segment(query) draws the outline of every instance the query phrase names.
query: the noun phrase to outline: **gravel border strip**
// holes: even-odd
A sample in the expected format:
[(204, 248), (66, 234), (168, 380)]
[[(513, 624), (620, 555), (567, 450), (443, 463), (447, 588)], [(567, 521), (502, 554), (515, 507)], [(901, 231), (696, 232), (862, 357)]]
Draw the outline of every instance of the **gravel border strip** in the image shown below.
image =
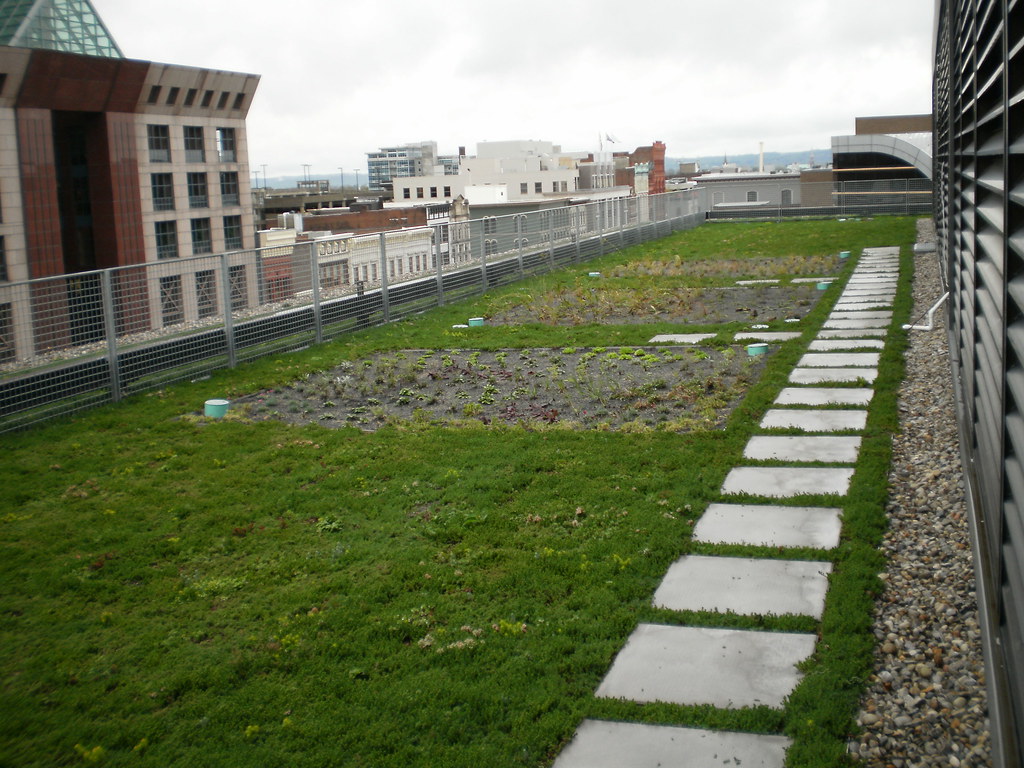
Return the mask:
[[(944, 312), (939, 311), (934, 331), (909, 330), (905, 376), (899, 392), (900, 433), (893, 436), (893, 457), (889, 475), (888, 528), (882, 545), (888, 564), (881, 577), (886, 586), (875, 608), (874, 631), (876, 636), (875, 665), (856, 720), (863, 730), (849, 742), (848, 752), (868, 768), (917, 768), (925, 766), (991, 766), (984, 668), (974, 582), (973, 556), (967, 518)], [(923, 323), (925, 314), (941, 295), (938, 259), (934, 252), (915, 256), (913, 323)], [(935, 242), (934, 223), (927, 218), (918, 221), (918, 242)]]

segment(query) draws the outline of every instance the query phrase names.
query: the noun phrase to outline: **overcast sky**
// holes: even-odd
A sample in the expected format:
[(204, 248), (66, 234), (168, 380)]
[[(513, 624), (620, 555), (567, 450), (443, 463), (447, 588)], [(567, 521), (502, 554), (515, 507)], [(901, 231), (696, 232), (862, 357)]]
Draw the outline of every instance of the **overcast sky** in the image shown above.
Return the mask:
[(478, 140), (546, 139), (569, 151), (597, 151), (599, 136), (610, 135), (620, 140), (604, 149), (632, 149), (662, 139), (670, 157), (752, 153), (763, 140), (766, 152), (829, 148), (831, 135), (852, 133), (856, 116), (923, 113), (931, 111), (931, 58), (934, 0), (629, 0), (531, 0), (430, 3), (419, 0), (305, 0), (289, 3), (269, 0), (91, 0), (128, 58), (259, 74), (262, 78), (247, 120), (251, 168), (267, 164), (266, 175), (302, 174), (306, 162), (313, 178), (337, 179), (339, 165), (351, 181), (357, 166), (365, 184), (366, 152), (387, 145), (436, 140), (442, 154), (455, 153), (461, 144), (472, 154)]

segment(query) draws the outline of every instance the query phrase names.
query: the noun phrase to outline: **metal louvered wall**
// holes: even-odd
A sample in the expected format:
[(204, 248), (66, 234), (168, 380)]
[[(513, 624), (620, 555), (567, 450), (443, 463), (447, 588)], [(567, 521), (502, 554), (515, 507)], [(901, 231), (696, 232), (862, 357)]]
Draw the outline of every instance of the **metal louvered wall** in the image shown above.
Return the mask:
[(977, 593), (984, 636), (994, 765), (998, 768), (1022, 768), (1024, 741), (1024, 0), (936, 0), (934, 81), (935, 133), (935, 211), (939, 251), (950, 296), (948, 307), (951, 357), (958, 398), (958, 419), (975, 551)]

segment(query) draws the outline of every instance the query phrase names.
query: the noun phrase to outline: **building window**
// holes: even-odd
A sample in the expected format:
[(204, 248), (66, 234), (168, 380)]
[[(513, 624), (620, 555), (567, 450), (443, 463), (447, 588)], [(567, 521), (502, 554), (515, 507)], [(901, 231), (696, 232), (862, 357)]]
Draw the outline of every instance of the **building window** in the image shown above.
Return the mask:
[(184, 106), (189, 107), (193, 106), (196, 97), (198, 92), (196, 88), (191, 88), (186, 92), (186, 96), (184, 102)]
[(214, 94), (214, 90), (206, 90), (201, 101), (201, 108), (208, 108), (212, 100)]
[(520, 194), (528, 194), (528, 183), (526, 182), (521, 182), (520, 185)]
[(223, 223), (225, 243), (225, 248), (230, 249), (239, 249), (243, 248), (242, 224), (241, 223), (241, 215), (223, 216)]
[(431, 188), (430, 186), (430, 197), (433, 198), (437, 198), (437, 188), (436, 186), (432, 186)]
[(187, 174), (187, 186), (190, 208), (204, 208), (209, 207), (209, 199), (206, 173), (196, 172), (191, 172)]
[(169, 126), (165, 125), (148, 125), (147, 129), (149, 156), (150, 162), (171, 162), (171, 157), (169, 130)]
[(403, 189), (403, 199), (410, 199), (411, 197), (411, 189), (407, 187), (406, 187), (404, 188)]
[(238, 110), (242, 108), (244, 101), (245, 96), (244, 92), (238, 92), (236, 94), (232, 108), (234, 110)]
[(181, 276), (177, 275), (160, 277), (160, 296), (162, 320), (164, 327), (184, 321), (184, 312)]
[(221, 127), (216, 129), (216, 134), (218, 155), (221, 162), (237, 162), (237, 149), (235, 128)]
[(198, 316), (204, 318), (216, 314), (217, 307), (216, 290), (216, 278), (214, 270), (205, 270), (196, 272), (195, 277), (196, 300)]
[(417, 198), (424, 198), (424, 188), (420, 187), (417, 187)]
[(542, 194), (542, 182), (535, 182), (534, 186), (535, 192), (535, 193), (540, 194)]
[(217, 106), (217, 110), (222, 110), (226, 107), (230, 94), (227, 92), (222, 92), (219, 98)]
[(229, 267), (229, 285), (231, 301), (231, 309), (235, 310), (243, 308), (247, 305), (247, 278), (245, 265), (235, 265)]
[(12, 307), (10, 303), (0, 304), (0, 361), (6, 361), (15, 359), (15, 343)]
[(203, 126), (184, 126), (184, 138), (185, 156), (186, 162), (193, 163), (198, 163), (205, 162), (205, 156), (203, 130)]
[(240, 205), (240, 200), (238, 172), (221, 172), (220, 177), (221, 199), (222, 205)]
[(161, 221), (155, 223), (155, 227), (157, 254), (158, 259), (176, 258), (179, 254), (175, 221)]
[(792, 205), (793, 200), (792, 197), (792, 190), (788, 189), (782, 189), (781, 192), (781, 205)]
[(170, 87), (166, 101), (166, 105), (174, 105), (176, 102), (180, 92), (180, 87)]
[(483, 223), (483, 230), (485, 234), (497, 233), (497, 221), (496, 217), (485, 217), (482, 219)]
[(9, 276), (6, 258), (6, 254), (4, 237), (0, 235), (0, 282), (9, 282)]
[(443, 193), (445, 198), (451, 197), (451, 187), (449, 186), (444, 186), (443, 189)]
[(161, 86), (157, 85), (151, 86), (148, 98), (147, 103), (152, 105), (158, 102), (161, 91)]
[(746, 194), (746, 202), (757, 202), (758, 198), (756, 190), (749, 190)]
[(552, 181), (552, 192), (557, 193), (559, 190), (559, 183), (558, 181), (554, 181), (553, 183)]
[(207, 254), (212, 252), (212, 236), (210, 222), (209, 218), (191, 219), (191, 232), (193, 255)]
[(174, 198), (173, 177), (171, 173), (156, 173), (151, 175), (151, 186), (153, 202), (153, 209), (157, 211), (172, 210), (175, 208)]

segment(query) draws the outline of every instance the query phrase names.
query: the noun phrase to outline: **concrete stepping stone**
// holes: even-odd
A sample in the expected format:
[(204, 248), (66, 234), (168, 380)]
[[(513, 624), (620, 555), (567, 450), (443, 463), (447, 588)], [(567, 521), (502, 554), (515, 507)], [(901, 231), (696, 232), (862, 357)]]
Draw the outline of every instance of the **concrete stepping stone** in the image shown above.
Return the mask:
[(873, 319), (826, 319), (822, 326), (823, 329), (875, 329), (880, 328), (885, 329), (889, 323), (883, 320)]
[(621, 698), (639, 702), (666, 702), (684, 705), (708, 704), (729, 709), (751, 706), (780, 707), (803, 676), (795, 666), (813, 653), (816, 637), (812, 634), (640, 624), (633, 632), (595, 693), (599, 698)]
[(759, 426), (763, 429), (798, 429), (808, 432), (822, 432), (856, 430), (862, 430), (866, 428), (867, 410), (816, 410), (794, 409), (770, 409), (765, 414)]
[(759, 279), (755, 280), (741, 280), (735, 281), (735, 285), (748, 286), (765, 284), (774, 285), (780, 283), (780, 279)]
[(781, 390), (774, 402), (780, 405), (809, 405), (813, 406), (828, 405), (869, 405), (875, 390), (868, 388), (831, 388), (809, 387), (788, 387)]
[(653, 603), (654, 607), (677, 610), (730, 612), (743, 615), (803, 615), (820, 618), (824, 608), (831, 563), (817, 562), (687, 555), (673, 563), (655, 593)]
[(862, 301), (860, 300), (855, 300), (848, 303), (841, 299), (834, 305), (836, 309), (864, 310), (868, 310), (880, 308), (891, 307), (893, 304), (892, 300)]
[(866, 329), (830, 329), (819, 331), (817, 335), (818, 339), (837, 338), (883, 337), (887, 334), (886, 328), (868, 328)]
[(804, 278), (793, 278), (790, 283), (797, 284), (806, 284), (824, 282), (832, 283), (839, 278), (833, 277), (806, 277)]
[(883, 349), (885, 341), (878, 339), (873, 339), (852, 338), (848, 339), (837, 339), (815, 340), (808, 345), (808, 351), (815, 352), (820, 352), (855, 349)]
[(812, 352), (803, 355), (797, 364), (798, 367), (815, 368), (822, 367), (826, 368), (863, 367), (878, 366), (881, 354), (877, 352), (868, 352), (820, 353)]
[(789, 377), (789, 382), (795, 384), (855, 383), (861, 381), (868, 383), (874, 382), (878, 373), (876, 368), (811, 368), (799, 367), (793, 369)]
[(707, 730), (680, 727), (605, 721), (586, 719), (577, 729), (572, 741), (555, 760), (552, 768), (664, 768), (690, 766), (733, 766), (745, 768), (782, 768), (790, 740), (783, 736)]
[(829, 494), (844, 495), (848, 492), (854, 469), (845, 467), (734, 467), (727, 475), (721, 489), (722, 494), (747, 494), (775, 498), (785, 498), (808, 494)]
[(779, 547), (808, 547), (822, 549), (832, 549), (838, 546), (841, 529), (841, 512), (840, 508), (749, 504), (711, 503), (693, 529), (693, 541), (711, 543)]
[(809, 462), (813, 461), (843, 463), (856, 463), (862, 439), (858, 436), (781, 436), (759, 435), (751, 437), (744, 449), (744, 458), (751, 460), (773, 460), (799, 462)]
[(878, 310), (847, 310), (834, 308), (827, 319), (868, 319), (891, 320), (893, 315), (892, 311)]
[(751, 332), (740, 332), (735, 335), (734, 339), (737, 341), (748, 340), (769, 341), (785, 341), (800, 337), (802, 333), (796, 332), (749, 331)]
[(692, 334), (660, 334), (650, 339), (648, 343), (670, 343), (693, 344), (715, 337), (715, 333), (696, 333)]

